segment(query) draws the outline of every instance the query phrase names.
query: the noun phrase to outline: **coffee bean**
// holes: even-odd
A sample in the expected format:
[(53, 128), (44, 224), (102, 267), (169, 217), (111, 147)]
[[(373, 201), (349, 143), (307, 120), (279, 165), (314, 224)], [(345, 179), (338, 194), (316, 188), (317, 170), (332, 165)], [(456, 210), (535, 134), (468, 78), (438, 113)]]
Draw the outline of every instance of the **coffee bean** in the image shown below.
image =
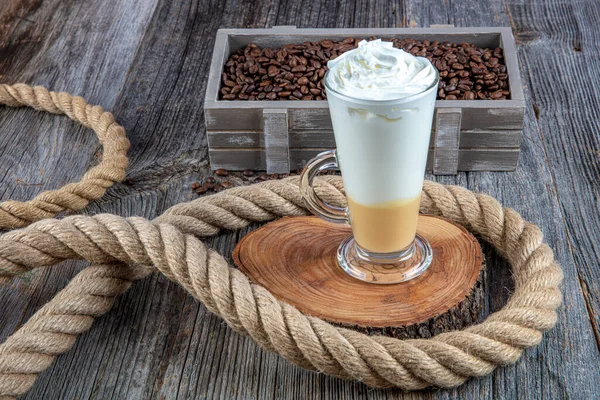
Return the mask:
[(233, 184), (231, 182), (227, 181), (222, 181), (220, 185), (223, 187), (227, 189), (233, 187)]
[(446, 98), (446, 100), (457, 100), (457, 99), (456, 95), (447, 95)]
[(247, 177), (250, 177), (254, 175), (254, 171), (252, 170), (246, 169), (248, 170), (244, 170), (242, 174)]
[(193, 182), (190, 186), (192, 190), (198, 189), (201, 186), (199, 182)]
[(269, 179), (274, 180), (279, 178), (279, 175), (276, 173), (272, 174), (269, 177)]
[(220, 184), (219, 184), (217, 185), (213, 188), (214, 192), (218, 193), (219, 192), (220, 192), (226, 188), (224, 187)]
[[(326, 62), (356, 47), (361, 38), (347, 38), (342, 41), (328, 40), (285, 45), (277, 49), (261, 48), (255, 44), (250, 44), (232, 54), (225, 63), (221, 78), (220, 100), (275, 100), (284, 99), (295, 100), (326, 100), (326, 94), (323, 89), (322, 80), (327, 70)], [(391, 38), (383, 40), (392, 42), (394, 46), (418, 56), (425, 57), (439, 70), (440, 80), (438, 98), (453, 99), (452, 96), (462, 99), (492, 99), (511, 98), (502, 48), (480, 48), (468, 43), (456, 43), (408, 39)], [(501, 95), (491, 95), (501, 90)]]
[(494, 99), (498, 99), (503, 96), (502, 91), (496, 91), (490, 94), (490, 98)]
[(220, 168), (215, 171), (215, 174), (219, 176), (226, 176), (228, 175), (228, 171), (226, 169)]
[(203, 186), (202, 186), (200, 187), (196, 189), (195, 188), (195, 192), (199, 195), (206, 193), (206, 192), (210, 189)]

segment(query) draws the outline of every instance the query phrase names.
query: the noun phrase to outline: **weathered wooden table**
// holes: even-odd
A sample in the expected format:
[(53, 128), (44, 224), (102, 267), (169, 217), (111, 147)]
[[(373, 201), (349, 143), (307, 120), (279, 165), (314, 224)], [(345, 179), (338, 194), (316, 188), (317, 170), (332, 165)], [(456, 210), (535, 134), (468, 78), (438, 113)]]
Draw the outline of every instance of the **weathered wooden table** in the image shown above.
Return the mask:
[[(516, 365), (498, 369), (491, 376), (475, 379), (454, 390), (429, 390), (408, 395), (398, 390), (373, 390), (361, 384), (308, 372), (262, 350), (249, 339), (235, 334), (182, 290), (158, 274), (135, 284), (110, 313), (99, 319), (66, 355), (60, 357), (25, 397), (35, 399), (328, 398), (455, 398), (584, 399), (600, 396), (600, 263), (600, 113), (599, 79), (600, 3), (595, 1), (461, 0), (381, 0), (366, 2), (342, 0), (333, 3), (311, 0), (208, 1), (130, 0), (77, 1), (71, 0), (3, 0), (0, 4), (0, 82), (7, 83), (25, 82), (77, 94), (112, 111), (125, 127), (132, 143), (129, 177), (83, 211), (90, 214), (105, 212), (153, 218), (171, 205), (191, 199), (190, 184), (209, 173), (202, 105), (215, 33), (219, 27), (269, 27), (275, 25), (296, 25), (300, 27), (396, 27), (451, 23), (457, 26), (511, 26), (515, 32), (526, 91), (526, 120), (520, 166), (515, 173), (468, 173), (434, 179), (493, 195), (541, 227), (565, 271), (564, 300), (556, 327), (545, 335), (540, 347), (527, 351)], [(32, 198), (36, 193), (76, 180), (96, 159), (98, 145), (92, 132), (65, 119), (25, 109), (0, 108), (0, 200)], [(39, 270), (0, 289), (0, 341), (6, 338), (86, 264), (70, 262), (59, 268)], [(492, 258), (487, 284), (486, 313), (502, 307), (511, 289), (511, 280), (503, 262), (489, 252)], [(211, 245), (230, 254), (241, 233), (236, 232), (215, 237)]]

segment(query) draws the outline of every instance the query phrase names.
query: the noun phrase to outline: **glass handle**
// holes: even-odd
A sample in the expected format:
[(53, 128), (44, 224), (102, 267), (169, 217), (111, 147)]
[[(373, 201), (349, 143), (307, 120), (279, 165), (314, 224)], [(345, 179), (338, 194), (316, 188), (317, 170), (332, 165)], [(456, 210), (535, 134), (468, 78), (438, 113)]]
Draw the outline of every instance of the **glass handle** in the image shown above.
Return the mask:
[(319, 198), (316, 193), (313, 187), (314, 178), (323, 171), (337, 168), (338, 166), (334, 149), (319, 154), (308, 162), (301, 175), (300, 180), (300, 192), (308, 209), (317, 216), (327, 221), (335, 223), (349, 223), (347, 209), (330, 205)]

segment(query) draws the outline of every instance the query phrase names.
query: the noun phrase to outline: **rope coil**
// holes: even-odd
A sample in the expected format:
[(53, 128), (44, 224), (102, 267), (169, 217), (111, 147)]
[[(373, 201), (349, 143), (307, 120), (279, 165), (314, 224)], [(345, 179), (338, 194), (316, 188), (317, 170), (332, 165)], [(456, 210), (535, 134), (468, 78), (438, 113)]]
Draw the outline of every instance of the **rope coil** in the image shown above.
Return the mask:
[[(318, 318), (305, 315), (292, 306), (278, 300), (267, 289), (253, 283), (240, 271), (229, 266), (224, 257), (214, 250), (206, 247), (199, 238), (215, 235), (222, 229), (240, 229), (255, 221), (268, 221), (283, 216), (307, 215), (299, 191), (297, 177), (231, 189), (172, 207), (154, 221), (104, 214), (93, 216), (70, 216), (61, 220), (47, 219), (0, 236), (0, 280), (7, 282), (14, 276), (36, 268), (55, 264), (67, 259), (86, 259), (94, 264), (79, 273), (61, 292), (0, 346), (0, 396), (17, 397), (30, 388), (38, 374), (47, 368), (58, 355), (68, 351), (78, 335), (90, 328), (93, 318), (109, 310), (117, 296), (127, 290), (132, 281), (142, 278), (157, 270), (186, 289), (212, 312), (220, 316), (237, 332), (251, 337), (261, 346), (304, 368), (344, 378), (359, 380), (373, 387), (398, 387), (412, 391), (430, 386), (455, 387), (470, 377), (487, 375), (498, 366), (516, 362), (525, 348), (539, 344), (543, 331), (556, 323), (556, 309), (563, 299), (559, 288), (563, 275), (538, 227), (524, 221), (514, 210), (502, 207), (494, 198), (457, 187), (425, 181), (420, 212), (442, 216), (463, 225), (495, 246), (512, 265), (516, 288), (505, 307), (478, 324), (461, 331), (443, 333), (430, 339), (401, 340), (382, 336), (371, 336), (332, 325)], [(326, 176), (318, 180), (316, 187), (319, 196), (333, 205), (345, 206), (345, 195), (340, 177)]]
[(69, 184), (59, 189), (42, 192), (32, 200), (26, 202), (10, 201), (0, 202), (0, 229), (11, 229), (24, 227), (35, 221), (53, 217), (64, 210), (80, 210), (87, 206), (89, 201), (98, 199), (103, 196), (107, 188), (124, 179), (128, 161), (126, 154), (130, 144), (126, 137), (124, 128), (115, 122), (113, 115), (99, 106), (90, 106), (82, 97), (76, 97), (64, 92), (57, 93), (40, 86), (32, 87), (25, 84), (6, 85), (0, 83), (0, 104), (15, 107), (28, 106), (40, 111), (45, 111), (56, 114), (63, 114), (89, 128), (93, 129), (104, 148), (102, 161), (86, 173), (79, 182)]

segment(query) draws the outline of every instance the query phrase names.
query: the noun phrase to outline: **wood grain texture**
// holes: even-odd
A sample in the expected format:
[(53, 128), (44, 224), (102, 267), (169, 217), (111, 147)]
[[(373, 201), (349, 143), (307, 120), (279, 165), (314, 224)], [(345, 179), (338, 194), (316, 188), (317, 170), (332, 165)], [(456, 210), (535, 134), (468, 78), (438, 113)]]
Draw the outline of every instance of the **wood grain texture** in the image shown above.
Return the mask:
[[(352, 232), (349, 226), (329, 223), (316, 217), (287, 217), (268, 224), (244, 237), (233, 250), (234, 263), (255, 282), (270, 290), (276, 297), (295, 306), (303, 312), (345, 326), (361, 328), (370, 332), (405, 338), (412, 332), (420, 332), (416, 337), (429, 337), (440, 331), (461, 329), (477, 320), (484, 292), (473, 288), (481, 286), (480, 278), (484, 259), (477, 239), (462, 227), (442, 218), (420, 215), (417, 232), (429, 242), (433, 250), (433, 260), (427, 271), (417, 278), (401, 284), (381, 285), (364, 282), (352, 277), (342, 270), (337, 261), (337, 247)], [(469, 307), (471, 311), (466, 322), (462, 317), (464, 307)]]
[(263, 109), (263, 133), (265, 149), (265, 160), (267, 173), (271, 174), (278, 173), (290, 173), (289, 137), (288, 128), (287, 111), (279, 109)]
[[(473, 148), (458, 150), (458, 171), (513, 171), (517, 166), (521, 149), (515, 148), (498, 148), (484, 149)], [(249, 169), (254, 170), (265, 170), (267, 166), (266, 159), (266, 153), (264, 148), (225, 148), (209, 149), (210, 164), (212, 169), (223, 168), (234, 171)], [(289, 152), (290, 166), (292, 170), (304, 167), (308, 161), (319, 153), (330, 148), (290, 148)], [(430, 149), (426, 167), (427, 171), (433, 171), (433, 149)]]
[(461, 108), (445, 109), (436, 111), (436, 121), (433, 141), (433, 149), (432, 172), (436, 175), (452, 175), (457, 173), (459, 161), (459, 149), (461, 125)]
[[(503, 148), (520, 149), (522, 130), (461, 130), (459, 147), (465, 149), (486, 149)], [(264, 137), (261, 130), (250, 131), (246, 130), (232, 130), (228, 131), (213, 131), (207, 132), (207, 137), (210, 148), (216, 149), (235, 148), (265, 148)], [(290, 148), (335, 148), (335, 143), (333, 129), (290, 129), (288, 133), (289, 137)], [(431, 140), (435, 138), (435, 130), (433, 130)]]
[[(209, 174), (202, 102), (217, 28), (268, 27), (275, 25), (333, 28), (425, 26), (450, 23), (459, 26), (513, 26), (526, 90), (524, 135), (518, 169), (511, 173), (474, 172), (430, 179), (490, 194), (541, 228), (564, 270), (564, 306), (559, 310), (557, 326), (544, 335), (541, 345), (527, 351), (519, 362), (454, 389), (407, 393), (397, 390), (379, 390), (303, 370), (259, 349), (250, 339), (237, 335), (179, 288), (158, 275), (139, 282), (66, 353), (43, 374), (25, 399), (379, 399), (596, 399), (600, 360), (598, 344), (600, 214), (598, 210), (598, 94), (590, 86), (598, 77), (599, 5), (592, 0), (574, 2), (510, 0), (430, 0), (318, 1), (310, 0), (208, 1), (100, 1), (94, 2), (10, 0), (0, 2), (0, 73), (2, 82), (39, 84), (81, 95), (115, 112), (132, 139), (132, 161), (127, 181), (110, 189), (105, 197), (89, 205), (85, 214), (105, 212), (153, 218), (175, 203), (191, 199), (189, 184)], [(41, 190), (70, 182), (94, 163), (95, 140), (91, 133), (65, 119), (32, 111), (0, 108), (0, 199), (28, 199)], [(0, 341), (5, 338), (81, 269), (83, 263), (64, 263), (62, 267), (37, 271), (0, 289)], [(512, 290), (512, 279), (505, 262), (483, 243), (488, 265), (483, 316), (500, 308)], [(207, 243), (224, 254), (230, 254), (238, 240), (257, 224), (239, 232), (225, 232)], [(497, 118), (499, 129), (518, 130), (516, 114)], [(241, 183), (239, 175), (231, 174), (230, 181)]]

